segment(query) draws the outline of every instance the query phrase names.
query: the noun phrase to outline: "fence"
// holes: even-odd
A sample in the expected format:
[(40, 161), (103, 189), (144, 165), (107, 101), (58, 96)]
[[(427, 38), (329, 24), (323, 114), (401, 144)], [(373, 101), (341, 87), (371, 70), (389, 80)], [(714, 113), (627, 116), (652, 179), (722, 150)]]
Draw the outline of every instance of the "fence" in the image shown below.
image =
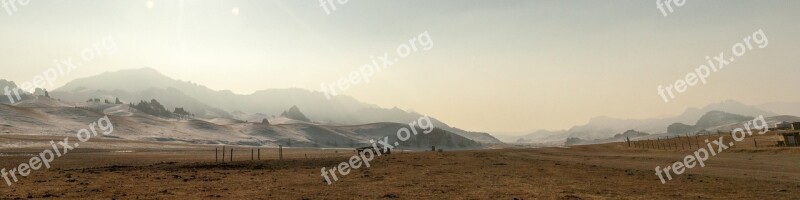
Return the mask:
[(277, 148), (257, 148), (224, 146), (213, 149), (214, 161), (220, 163), (240, 161), (274, 160), (295, 159), (305, 159), (328, 158), (351, 156), (355, 154), (353, 149), (330, 149), (308, 148), (284, 148), (282, 145)]
[[(744, 140), (735, 142), (730, 132), (723, 132), (719, 131), (715, 133), (707, 133), (692, 135), (686, 134), (669, 137), (661, 137), (646, 139), (642, 139), (633, 141), (629, 138), (625, 138), (625, 142), (628, 147), (645, 149), (668, 150), (693, 150), (699, 148), (704, 148), (708, 143), (712, 143), (722, 137), (724, 144), (733, 149), (740, 148), (762, 148), (779, 146), (777, 142), (782, 140), (773, 133), (769, 133), (762, 135), (747, 135)], [(728, 145), (732, 143), (735, 145)]]

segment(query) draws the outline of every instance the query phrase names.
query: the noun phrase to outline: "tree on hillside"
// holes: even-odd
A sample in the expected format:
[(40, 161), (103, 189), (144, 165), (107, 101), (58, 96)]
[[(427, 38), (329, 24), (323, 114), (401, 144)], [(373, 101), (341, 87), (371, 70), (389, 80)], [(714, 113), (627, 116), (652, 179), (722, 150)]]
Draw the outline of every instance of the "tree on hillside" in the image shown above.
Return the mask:
[(115, 97), (115, 104), (124, 104), (119, 100), (118, 96), (116, 99)]
[(188, 119), (190, 115), (192, 114), (188, 112), (183, 108), (178, 108), (176, 107), (173, 112), (176, 115), (183, 119)]
[(156, 100), (152, 98), (151, 102), (141, 101), (133, 107), (142, 112), (152, 115), (161, 117), (165, 117), (169, 118), (173, 117), (173, 116), (172, 112), (168, 111), (165, 107)]
[(575, 137), (570, 137), (566, 139), (565, 144), (567, 146), (569, 146), (577, 144), (584, 143), (585, 141), (585, 140)]

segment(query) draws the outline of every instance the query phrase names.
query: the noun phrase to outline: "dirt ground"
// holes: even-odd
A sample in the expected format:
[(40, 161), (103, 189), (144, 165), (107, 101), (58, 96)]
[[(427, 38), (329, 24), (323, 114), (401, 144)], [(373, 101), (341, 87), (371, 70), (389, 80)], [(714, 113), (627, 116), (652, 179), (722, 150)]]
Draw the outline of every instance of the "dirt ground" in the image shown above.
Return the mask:
[[(694, 167), (663, 185), (653, 171), (655, 166), (666, 166), (690, 154), (690, 150), (659, 150), (631, 148), (619, 143), (615, 144), (580, 146), (568, 148), (504, 149), (450, 152), (403, 152), (380, 157), (372, 162), (370, 168), (357, 168), (331, 185), (326, 184), (320, 174), (321, 167), (331, 168), (355, 154), (347, 149), (286, 149), (286, 160), (277, 160), (277, 149), (262, 149), (262, 161), (251, 161), (250, 149), (235, 149), (234, 162), (216, 163), (214, 157), (214, 147), (204, 146), (170, 150), (137, 149), (129, 151), (87, 150), (76, 151), (57, 159), (50, 170), (38, 170), (11, 186), (0, 185), (0, 199), (56, 198), (63, 199), (385, 199), (646, 199), (797, 199), (800, 194), (800, 149), (790, 148), (730, 149), (708, 160), (704, 168)], [(2, 149), (0, 153), (0, 167), (10, 169), (29, 159), (34, 150), (20, 149), (16, 150)]]

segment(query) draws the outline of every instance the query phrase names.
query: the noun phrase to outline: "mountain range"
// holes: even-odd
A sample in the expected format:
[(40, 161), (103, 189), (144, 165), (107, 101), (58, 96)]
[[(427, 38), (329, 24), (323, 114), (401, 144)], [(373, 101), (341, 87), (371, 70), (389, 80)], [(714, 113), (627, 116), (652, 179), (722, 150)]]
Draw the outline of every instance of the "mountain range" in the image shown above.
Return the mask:
[[(276, 121), (288, 121), (292, 123), (274, 124), (259, 122), (247, 122), (230, 119), (218, 118), (211, 120), (166, 118), (143, 113), (127, 104), (111, 104), (91, 102), (72, 104), (41, 96), (36, 96), (13, 105), (0, 103), (0, 134), (20, 136), (74, 136), (76, 131), (85, 128), (89, 123), (105, 116), (109, 117), (113, 127), (113, 135), (97, 135), (106, 139), (123, 141), (127, 144), (137, 144), (139, 141), (184, 144), (237, 145), (275, 147), (279, 145), (290, 147), (321, 147), (334, 148), (370, 146), (369, 140), (377, 140), (387, 137), (390, 143), (397, 141), (400, 149), (427, 149), (431, 146), (450, 149), (471, 149), (482, 148), (481, 144), (453, 133), (438, 128), (432, 129), (430, 133), (414, 135), (404, 142), (398, 140), (395, 131), (408, 126), (407, 124), (385, 122), (359, 125), (340, 126), (309, 123), (285, 119)], [(34, 142), (27, 142), (23, 140), (14, 140), (4, 143), (3, 148), (22, 148), (41, 144)], [(417, 126), (418, 132), (426, 131)], [(96, 147), (92, 148), (112, 148), (114, 147)], [(143, 147), (134, 145), (135, 149)]]
[[(422, 114), (407, 111), (397, 108), (383, 108), (359, 101), (346, 95), (337, 95), (328, 100), (323, 93), (296, 88), (286, 89), (267, 89), (244, 95), (225, 90), (217, 91), (196, 83), (172, 79), (151, 68), (142, 68), (103, 73), (98, 75), (73, 80), (65, 85), (50, 92), (51, 97), (60, 100), (64, 103), (85, 102), (90, 99), (119, 99), (126, 103), (144, 101), (155, 99), (168, 108), (180, 107), (193, 114), (196, 119), (220, 125), (264, 121), (268, 124), (292, 124), (296, 123), (326, 126), (348, 126), (383, 123), (395, 123), (404, 124), (422, 117)], [(781, 116), (786, 119), (794, 119), (792, 115), (800, 115), (800, 103), (769, 103), (756, 106), (749, 106), (733, 100), (727, 100), (700, 108), (688, 108), (680, 115), (647, 119), (623, 119), (601, 116), (590, 119), (588, 123), (574, 126), (570, 129), (554, 131), (542, 130), (520, 136), (504, 137), (505, 141), (511, 143), (530, 143), (560, 145), (569, 137), (587, 140), (604, 140), (627, 131), (633, 130), (656, 135), (677, 132), (697, 131), (715, 127), (708, 124), (699, 123), (703, 117), (710, 114), (725, 118), (735, 115), (730, 121), (735, 121), (752, 116), (776, 117)], [(431, 116), (431, 120), (436, 127), (469, 140), (485, 144), (500, 144), (504, 142), (487, 133), (467, 131), (450, 126)], [(0, 80), (0, 87), (15, 87), (13, 82)], [(24, 99), (31, 100), (36, 95), (24, 94)]]
[[(388, 109), (361, 102), (351, 97), (344, 95), (339, 95), (327, 100), (323, 93), (301, 89), (268, 89), (259, 91), (246, 95), (236, 94), (228, 90), (216, 91), (200, 84), (172, 79), (151, 68), (142, 68), (103, 73), (95, 76), (76, 79), (50, 92), (51, 97), (67, 102), (85, 102), (89, 99), (99, 98), (113, 100), (117, 98), (126, 103), (131, 102), (147, 101), (155, 99), (168, 108), (180, 107), (193, 114), (196, 118), (211, 121), (229, 119), (244, 121), (261, 121), (269, 116), (278, 115), (296, 115), (290, 118), (322, 125), (340, 126), (349, 125), (359, 125), (375, 123), (400, 123), (405, 124), (424, 116), (418, 113), (405, 111), (397, 108)], [(497, 144), (502, 142), (487, 133), (466, 131), (451, 126), (431, 116), (434, 126), (481, 143), (492, 144)], [(302, 117), (298, 119), (296, 109), (303, 109)], [(282, 113), (289, 108), (288, 113)]]
[(771, 106), (749, 106), (734, 100), (727, 100), (700, 108), (688, 108), (681, 115), (647, 119), (620, 119), (602, 116), (593, 118), (586, 124), (575, 126), (569, 129), (556, 131), (542, 130), (520, 136), (503, 138), (505, 142), (527, 144), (562, 145), (567, 138), (579, 138), (585, 140), (605, 140), (629, 130), (633, 130), (658, 135), (670, 133), (668, 129), (672, 127), (674, 133), (684, 133), (710, 129), (728, 130), (737, 123), (746, 120), (751, 120), (756, 116), (763, 115), (769, 122), (790, 121), (800, 121), (797, 117), (789, 115), (780, 115), (775, 113), (787, 113), (782, 109), (795, 104), (784, 103), (785, 107)]

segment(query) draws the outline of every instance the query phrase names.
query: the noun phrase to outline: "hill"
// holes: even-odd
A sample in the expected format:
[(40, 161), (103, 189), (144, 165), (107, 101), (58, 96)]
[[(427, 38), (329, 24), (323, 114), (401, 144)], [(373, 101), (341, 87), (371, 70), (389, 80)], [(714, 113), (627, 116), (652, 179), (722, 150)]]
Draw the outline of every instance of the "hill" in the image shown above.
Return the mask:
[(681, 123), (674, 123), (668, 127), (668, 133), (675, 134), (679, 134), (694, 133), (700, 131), (711, 129), (721, 126), (726, 125), (752, 120), (754, 117), (747, 116), (734, 114), (720, 111), (711, 111), (702, 116), (694, 125), (688, 125)]
[(311, 122), (311, 120), (302, 113), (297, 106), (292, 106), (289, 110), (285, 111), (280, 115), (283, 117), (285, 117), (291, 119), (307, 122)]
[[(106, 115), (110, 118), (114, 127), (114, 135), (101, 137), (134, 141), (144, 141), (193, 144), (223, 144), (273, 147), (280, 145), (291, 147), (354, 147), (371, 145), (370, 140), (378, 140), (388, 136), (392, 142), (397, 140), (396, 131), (409, 125), (397, 123), (378, 123), (342, 126), (307, 123), (277, 124), (265, 124), (230, 120), (216, 119), (208, 121), (200, 119), (182, 120), (160, 117), (142, 112), (123, 104), (84, 103), (74, 106), (60, 106), (65, 103), (53, 99), (45, 100), (40, 99), (21, 102), (21, 106), (0, 104), (0, 118), (4, 119), (0, 124), (0, 133), (11, 135), (50, 136), (73, 136), (75, 131), (84, 128), (90, 123)], [(431, 133), (415, 135), (401, 145), (403, 149), (428, 149), (432, 146), (449, 149), (474, 149), (483, 147), (479, 143), (443, 129), (435, 129)], [(25, 143), (9, 144), (18, 147), (24, 147)]]
[(635, 130), (653, 134), (669, 133), (671, 128), (673, 132), (689, 132), (698, 131), (697, 127), (686, 125), (696, 123), (702, 119), (700, 123), (700, 130), (708, 128), (715, 128), (719, 125), (729, 121), (725, 116), (720, 116), (720, 111), (731, 114), (746, 116), (756, 116), (761, 115), (768, 117), (778, 115), (772, 112), (762, 110), (754, 106), (749, 106), (733, 100), (727, 100), (718, 103), (710, 104), (701, 108), (689, 108), (679, 115), (666, 117), (646, 119), (620, 119), (602, 116), (590, 119), (588, 123), (576, 126), (564, 131), (539, 131), (520, 137), (511, 137), (516, 143), (527, 144), (535, 143), (544, 144), (562, 144), (568, 138), (578, 138), (584, 140), (604, 140), (612, 137), (617, 134), (630, 130)]
[[(119, 98), (126, 102), (137, 102), (141, 100), (157, 99), (169, 108), (180, 107), (185, 107), (188, 111), (206, 119), (221, 118), (234, 118), (238, 116), (251, 116), (246, 113), (262, 113), (262, 115), (279, 115), (287, 108), (294, 106), (303, 108), (303, 114), (316, 122), (329, 125), (350, 125), (376, 123), (384, 122), (407, 123), (424, 115), (417, 113), (409, 112), (396, 108), (387, 109), (361, 102), (345, 95), (338, 95), (329, 100), (320, 92), (311, 91), (300, 89), (270, 89), (258, 91), (247, 95), (235, 94), (229, 90), (216, 91), (195, 83), (172, 79), (150, 68), (137, 69), (108, 72), (94, 76), (74, 80), (51, 92), (51, 96), (73, 102), (80, 102), (90, 98)], [(435, 125), (440, 128), (483, 143), (493, 144), (502, 142), (487, 133), (467, 131), (452, 127), (437, 119), (431, 118)], [(230, 115), (235, 111), (239, 111), (238, 115)], [(252, 120), (254, 119), (235, 118), (239, 120)]]

